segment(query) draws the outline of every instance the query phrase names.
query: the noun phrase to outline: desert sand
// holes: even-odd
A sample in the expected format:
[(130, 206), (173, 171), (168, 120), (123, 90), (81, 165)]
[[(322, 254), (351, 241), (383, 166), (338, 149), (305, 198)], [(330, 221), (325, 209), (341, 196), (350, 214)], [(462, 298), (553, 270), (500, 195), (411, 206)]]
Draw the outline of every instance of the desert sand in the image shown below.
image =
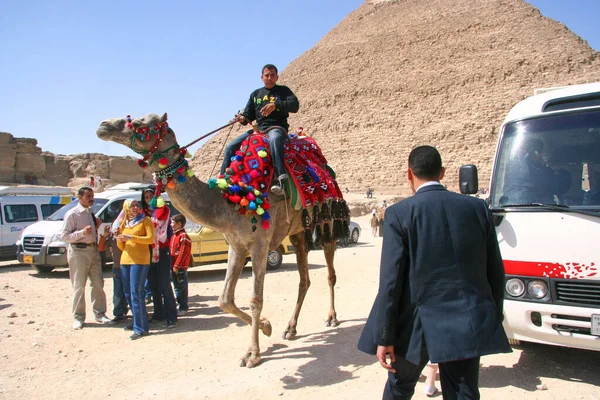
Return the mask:
[[(337, 271), (336, 304), (340, 326), (333, 328), (323, 326), (328, 310), (327, 270), (323, 253), (316, 250), (309, 255), (311, 284), (299, 321), (297, 338), (291, 342), (280, 338), (295, 304), (298, 280), (294, 255), (286, 255), (281, 269), (266, 273), (263, 315), (269, 318), (273, 326), (273, 336), (261, 336), (262, 364), (252, 369), (238, 367), (238, 361), (249, 345), (250, 329), (236, 318), (221, 311), (217, 303), (225, 273), (225, 264), (190, 269), (190, 313), (180, 318), (178, 328), (167, 331), (159, 325), (151, 325), (151, 335), (133, 342), (122, 325), (102, 326), (94, 322), (87, 290), (87, 320), (83, 330), (71, 330), (71, 286), (67, 270), (58, 270), (46, 275), (38, 274), (28, 267), (8, 262), (0, 267), (0, 399), (117, 399), (126, 398), (149, 399), (376, 399), (380, 398), (386, 374), (373, 357), (359, 352), (356, 343), (377, 290), (378, 266), (382, 239), (371, 235), (367, 215), (355, 219), (363, 228), (358, 245), (337, 249), (335, 261)], [(600, 353), (527, 343), (514, 347), (514, 353), (482, 357), (480, 381), (482, 399), (600, 399)], [(238, 285), (236, 303), (246, 309), (252, 284), (251, 268), (246, 268)], [(112, 281), (110, 271), (105, 271), (105, 290), (112, 310)], [(416, 388), (415, 399), (425, 399), (422, 380)]]

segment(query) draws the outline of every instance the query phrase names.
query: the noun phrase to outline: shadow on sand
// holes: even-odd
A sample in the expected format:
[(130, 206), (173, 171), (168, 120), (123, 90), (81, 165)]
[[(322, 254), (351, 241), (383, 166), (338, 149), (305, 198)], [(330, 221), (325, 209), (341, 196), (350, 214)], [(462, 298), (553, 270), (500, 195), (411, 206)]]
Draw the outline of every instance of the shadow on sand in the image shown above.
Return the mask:
[(480, 387), (494, 388), (510, 386), (514, 386), (527, 391), (537, 391), (536, 386), (542, 384), (541, 377), (573, 382), (579, 382), (600, 386), (600, 374), (598, 374), (598, 365), (600, 365), (600, 356), (599, 352), (525, 342), (513, 348), (523, 350), (517, 363), (511, 367), (499, 366), (481, 367), (480, 372)]

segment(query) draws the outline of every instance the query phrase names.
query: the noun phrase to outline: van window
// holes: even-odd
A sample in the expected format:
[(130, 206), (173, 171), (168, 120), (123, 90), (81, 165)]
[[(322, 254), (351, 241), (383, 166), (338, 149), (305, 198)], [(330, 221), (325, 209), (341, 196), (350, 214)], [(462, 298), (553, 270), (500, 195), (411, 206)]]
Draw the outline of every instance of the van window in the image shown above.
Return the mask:
[(120, 199), (122, 200), (117, 200), (109, 204), (103, 212), (96, 216), (104, 223), (113, 223), (121, 212), (125, 199)]
[(38, 216), (36, 206), (32, 204), (26, 204), (22, 205), (4, 205), (4, 215), (6, 223), (14, 223), (23, 222), (38, 221)]
[(43, 204), (42, 203), (41, 208), (43, 219), (45, 219), (64, 206), (64, 204)]
[[(62, 207), (49, 217), (48, 216), (48, 220), (53, 221), (62, 221), (67, 212), (73, 208), (78, 204), (79, 200), (75, 199), (70, 203)], [(94, 202), (91, 208), (93, 213), (95, 214), (109, 201), (107, 199), (96, 198), (98, 199), (94, 199)]]

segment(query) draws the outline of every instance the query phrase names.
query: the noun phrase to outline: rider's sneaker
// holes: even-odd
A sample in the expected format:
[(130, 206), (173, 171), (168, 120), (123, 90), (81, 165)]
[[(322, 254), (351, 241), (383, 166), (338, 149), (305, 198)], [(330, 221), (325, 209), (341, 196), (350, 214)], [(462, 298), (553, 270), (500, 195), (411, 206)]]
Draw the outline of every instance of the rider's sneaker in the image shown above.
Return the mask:
[(279, 195), (283, 193), (283, 189), (284, 181), (288, 179), (290, 175), (286, 174), (281, 174), (277, 179), (278, 182), (272, 185), (270, 189), (272, 194), (277, 195)]

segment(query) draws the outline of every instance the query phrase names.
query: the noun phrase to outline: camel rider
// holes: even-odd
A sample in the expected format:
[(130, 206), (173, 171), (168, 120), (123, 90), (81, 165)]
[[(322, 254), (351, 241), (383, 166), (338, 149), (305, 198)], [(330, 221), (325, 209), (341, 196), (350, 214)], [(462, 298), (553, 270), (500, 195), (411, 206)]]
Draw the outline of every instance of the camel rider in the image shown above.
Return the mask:
[[(278, 70), (274, 65), (268, 64), (263, 67), (261, 76), (264, 86), (252, 92), (243, 112), (236, 115), (235, 119), (243, 125), (253, 121), (257, 122), (259, 130), (263, 132), (267, 131), (270, 151), (274, 166), (276, 179), (271, 188), (271, 192), (276, 195), (281, 194), (284, 180), (289, 178), (284, 165), (284, 144), (287, 134), (288, 126), (287, 119), (290, 113), (296, 113), (299, 108), (298, 99), (288, 87), (276, 84), (278, 77)], [(249, 130), (236, 138), (226, 147), (224, 159), (220, 173), (224, 174), (231, 160), (243, 142), (253, 131)]]

